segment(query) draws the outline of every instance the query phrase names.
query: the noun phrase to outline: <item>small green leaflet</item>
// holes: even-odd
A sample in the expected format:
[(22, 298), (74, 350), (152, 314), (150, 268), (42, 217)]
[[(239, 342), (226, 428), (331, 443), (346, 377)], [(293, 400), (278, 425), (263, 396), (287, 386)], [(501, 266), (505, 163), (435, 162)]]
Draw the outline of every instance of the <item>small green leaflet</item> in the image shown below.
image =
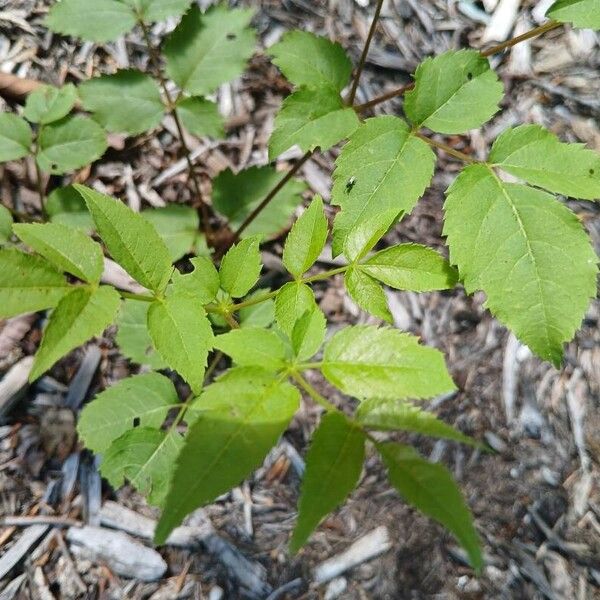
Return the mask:
[[(222, 170), (213, 181), (213, 193), (212, 202), (215, 209), (227, 218), (231, 227), (235, 229), (239, 227), (247, 217), (286, 174), (277, 171), (271, 166), (254, 166), (236, 173), (228, 169)], [(245, 237), (260, 234), (268, 239), (279, 236), (288, 225), (294, 211), (301, 201), (300, 195), (307, 189), (306, 184), (298, 179), (291, 179), (277, 195), (274, 201), (269, 204), (246, 229), (241, 236)]]
[(126, 432), (120, 437), (114, 440), (103, 456), (100, 471), (103, 477), (116, 489), (122, 487), (127, 479), (140, 493), (145, 495), (149, 504), (161, 507), (168, 491), (168, 485), (176, 459), (184, 444), (182, 435), (175, 431), (167, 432), (147, 427), (137, 427)]
[(432, 249), (422, 245), (409, 243), (394, 246), (376, 253), (358, 267), (361, 271), (395, 289), (408, 290), (419, 292), (449, 289), (455, 286), (458, 277), (457, 273), (442, 256)]
[(242, 240), (230, 248), (223, 258), (219, 272), (221, 285), (222, 289), (229, 293), (234, 298), (238, 298), (243, 296), (257, 283), (262, 267), (260, 251), (259, 247), (260, 243), (260, 236), (253, 236)]
[(69, 185), (64, 187), (56, 188), (48, 195), (45, 206), (50, 221), (86, 231), (91, 232), (94, 228), (93, 220), (82, 197), (73, 186)]
[(180, 295), (187, 295), (193, 298), (198, 304), (207, 304), (215, 300), (220, 286), (220, 282), (219, 275), (213, 263), (209, 258), (203, 257), (194, 257), (190, 261), (194, 268), (193, 272), (186, 274), (182, 274), (176, 269), (173, 274), (173, 283), (168, 292)]
[(120, 297), (117, 291), (108, 285), (97, 288), (76, 287), (62, 298), (52, 313), (43, 334), (40, 346), (35, 356), (33, 367), (29, 377), (30, 381), (35, 380), (54, 365), (58, 360), (91, 338), (101, 334), (107, 326), (114, 322), (120, 303)]
[(600, 29), (600, 0), (557, 0), (550, 8), (547, 12), (547, 16), (552, 19), (562, 22), (572, 23), (576, 27), (583, 28)]
[(348, 293), (358, 306), (369, 313), (389, 323), (393, 323), (393, 318), (389, 310), (387, 300), (384, 292), (380, 284), (374, 279), (364, 272), (357, 266), (347, 270), (345, 274), (345, 285)]
[(503, 132), (494, 143), (488, 160), (505, 171), (530, 183), (548, 190), (576, 198), (589, 200), (600, 199), (600, 154), (588, 149), (582, 144), (571, 144), (563, 143), (553, 134), (539, 125), (523, 125)]
[(411, 447), (389, 442), (376, 445), (387, 468), (390, 481), (408, 503), (440, 523), (453, 533), (467, 552), (471, 563), (475, 570), (479, 571), (484, 565), (478, 536), (473, 524), (470, 512), (451, 474), (443, 465), (430, 463), (419, 456), (417, 452)]
[(338, 92), (332, 86), (323, 86), (317, 89), (307, 88), (301, 88), (286, 98), (275, 120), (275, 128), (269, 142), (269, 156), (272, 160), (296, 144), (304, 152), (311, 151), (318, 147), (322, 150), (327, 150), (343, 139), (351, 135), (359, 125), (359, 120), (354, 110), (344, 104)]
[(418, 338), (391, 328), (379, 328), (372, 326), (354, 326), (345, 328), (336, 333), (325, 347), (322, 368), (323, 375), (344, 393), (360, 398), (388, 398), (392, 399), (415, 398), (427, 398), (454, 390), (455, 387), (445, 365), (443, 355), (437, 350), (419, 344)]
[(12, 235), (12, 231), (13, 221), (11, 213), (4, 205), (0, 204), (0, 246), (7, 243), (10, 239)]
[(310, 447), (306, 457), (306, 471), (303, 478), (298, 510), (298, 519), (290, 544), (290, 552), (295, 553), (304, 545), (310, 535), (324, 517), (344, 501), (358, 483), (363, 466), (365, 451), (365, 435), (358, 427), (350, 422), (341, 412), (330, 412), (323, 416), (318, 428), (313, 435)]
[(113, 258), (137, 281), (146, 287), (160, 293), (166, 286), (172, 271), (171, 262), (168, 249), (152, 225), (142, 217), (117, 200), (76, 183), (75, 188), (83, 197), (94, 220), (98, 232)]
[(457, 265), (467, 291), (483, 290), (487, 296), (487, 306), (495, 316), (513, 330), (519, 338), (541, 357), (557, 365), (561, 363), (563, 343), (571, 339), (582, 320), (590, 300), (596, 293), (597, 258), (582, 225), (571, 211), (547, 193), (524, 185), (504, 183), (485, 165), (473, 165), (467, 167), (449, 189), (445, 206), (444, 234), (448, 240), (451, 262)]
[(398, 430), (412, 432), (427, 435), (433, 437), (452, 440), (473, 446), (481, 446), (478, 442), (472, 438), (463, 434), (458, 430), (442, 421), (430, 412), (424, 410), (407, 401), (399, 400), (371, 399), (363, 402), (358, 407), (356, 415), (359, 422), (366, 428), (385, 431), (391, 431)]
[(122, 354), (133, 362), (143, 365), (147, 365), (153, 369), (161, 369), (168, 368), (166, 364), (158, 355), (153, 346), (147, 327), (147, 317), (150, 304), (146, 302), (142, 302), (135, 300), (125, 300), (122, 305), (116, 321), (117, 328), (116, 341)]
[(321, 347), (325, 338), (327, 322), (325, 316), (316, 303), (313, 307), (305, 311), (300, 318), (297, 319), (293, 327), (291, 335), (292, 348), (298, 361), (308, 360), (317, 353)]
[(122, 0), (127, 4), (132, 7), (144, 22), (162, 21), (170, 17), (180, 17), (187, 9), (193, 0)]
[(254, 366), (261, 367), (267, 370), (277, 372), (285, 366), (286, 348), (281, 338), (273, 331), (261, 328), (249, 328), (237, 329), (216, 337), (214, 343), (214, 347), (229, 355), (238, 366)]
[(342, 207), (334, 222), (333, 241), (334, 256), (340, 254), (345, 238), (350, 230), (364, 220), (380, 211), (395, 209), (397, 213), (409, 214), (430, 183), (433, 175), (436, 159), (434, 152), (425, 142), (411, 134), (409, 126), (401, 119), (391, 115), (368, 119), (352, 134), (336, 160), (333, 176), (332, 204)]
[(189, 97), (183, 98), (177, 102), (176, 109), (185, 128), (191, 133), (199, 137), (208, 136), (219, 140), (225, 136), (224, 123), (223, 119), (219, 113), (217, 104), (202, 97)]
[(93, 114), (93, 118), (104, 127), (107, 131), (128, 133), (132, 135), (148, 131), (160, 124), (164, 114), (164, 108), (158, 84), (152, 77), (139, 71), (128, 69), (118, 71), (114, 74), (106, 75), (90, 79), (79, 85), (79, 92), (82, 104), (85, 109)]
[(152, 224), (168, 248), (172, 262), (176, 261), (192, 251), (198, 238), (200, 225), (197, 211), (190, 206), (171, 204), (164, 207), (144, 210), (139, 214)]
[(158, 300), (150, 306), (148, 314), (148, 329), (155, 348), (166, 363), (187, 381), (194, 393), (198, 394), (202, 388), (208, 352), (213, 347), (213, 335), (210, 323), (202, 307), (195, 298), (185, 295), (173, 294), (162, 300)]
[(6, 318), (30, 312), (35, 312), (56, 306), (61, 299), (71, 288), (63, 275), (44, 259), (38, 256), (27, 254), (16, 249), (0, 249), (0, 318)]
[(233, 79), (242, 73), (248, 60), (253, 55), (255, 44), (255, 33), (249, 26), (253, 13), (252, 9), (229, 9), (223, 5), (217, 5), (210, 8), (203, 14), (195, 3), (183, 18), (178, 26), (169, 37), (164, 46), (167, 75), (188, 93), (195, 95), (204, 95), (213, 92), (219, 85)]
[(59, 88), (47, 85), (43, 85), (33, 91), (27, 98), (23, 114), (28, 121), (36, 123), (47, 124), (63, 118), (71, 111), (77, 99), (77, 90), (73, 84), (68, 83)]
[(339, 92), (347, 85), (352, 69), (352, 64), (345, 51), (340, 44), (332, 42), (325, 38), (306, 31), (295, 30), (286, 33), (280, 42), (271, 47), (268, 52), (273, 58), (273, 63), (278, 66), (287, 79), (297, 86), (303, 86), (317, 88), (323, 86), (331, 86)]
[(172, 529), (191, 511), (210, 502), (249, 475), (259, 465), (283, 432), (299, 406), (300, 395), (297, 389), (286, 382), (274, 378), (272, 374), (255, 367), (239, 367), (228, 372), (215, 383), (207, 387), (197, 402), (198, 417), (187, 434), (184, 447), (179, 456), (161, 517), (155, 532), (155, 543), (162, 544)]
[(32, 141), (32, 132), (30, 127), (26, 121), (14, 114), (5, 112), (0, 112), (0, 162), (4, 162), (21, 158), (29, 154)]
[(347, 259), (353, 263), (362, 259), (383, 237), (395, 223), (399, 216), (396, 208), (375, 212), (361, 221), (350, 230), (345, 238), (343, 250)]
[(464, 133), (485, 123), (497, 112), (504, 93), (503, 86), (485, 58), (476, 50), (447, 51), (439, 56), (427, 59), (420, 64), (415, 74), (415, 87), (405, 95), (405, 112), (413, 124), (427, 128), (440, 133), (455, 134)]
[(316, 303), (314, 295), (310, 287), (305, 284), (298, 282), (288, 282), (277, 293), (275, 304), (275, 313), (277, 324), (280, 330), (290, 337), (297, 320), (301, 318), (306, 311), (311, 311), (316, 307)]
[(46, 26), (51, 30), (57, 33), (78, 37), (89, 41), (102, 42), (114, 40), (134, 27), (136, 23), (136, 19), (132, 10), (123, 2), (116, 0), (69, 0), (62, 0), (53, 4), (45, 21)]
[(97, 395), (92, 402), (86, 405), (81, 413), (77, 429), (86, 446), (96, 453), (103, 453), (109, 448), (113, 441), (134, 427), (135, 421), (139, 419), (139, 427), (160, 428), (170, 408), (179, 402), (179, 397), (171, 381), (164, 376), (153, 372), (149, 372), (124, 379)]
[(324, 212), (322, 198), (317, 194), (309, 206), (293, 225), (286, 239), (283, 254), (283, 263), (286, 269), (297, 279), (315, 263), (325, 245), (328, 233), (328, 221)]
[(103, 155), (107, 147), (106, 135), (103, 129), (92, 119), (82, 116), (69, 116), (44, 126), (39, 135), (39, 151), (36, 157), (39, 166), (43, 171), (53, 174), (60, 174), (78, 169), (91, 163)]
[(103, 271), (103, 255), (101, 247), (88, 236), (82, 232), (57, 223), (36, 224), (16, 224), (12, 227), (16, 235), (25, 243), (61, 270), (69, 273), (84, 281), (95, 284), (99, 281)]

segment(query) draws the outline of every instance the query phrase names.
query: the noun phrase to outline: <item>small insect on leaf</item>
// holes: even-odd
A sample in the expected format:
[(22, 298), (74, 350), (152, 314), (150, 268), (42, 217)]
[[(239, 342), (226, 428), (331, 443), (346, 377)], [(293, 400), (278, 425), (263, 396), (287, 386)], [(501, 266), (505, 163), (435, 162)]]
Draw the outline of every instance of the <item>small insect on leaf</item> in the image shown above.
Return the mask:
[(346, 194), (350, 193), (354, 187), (356, 183), (356, 179), (354, 176), (349, 178), (346, 184), (345, 189)]

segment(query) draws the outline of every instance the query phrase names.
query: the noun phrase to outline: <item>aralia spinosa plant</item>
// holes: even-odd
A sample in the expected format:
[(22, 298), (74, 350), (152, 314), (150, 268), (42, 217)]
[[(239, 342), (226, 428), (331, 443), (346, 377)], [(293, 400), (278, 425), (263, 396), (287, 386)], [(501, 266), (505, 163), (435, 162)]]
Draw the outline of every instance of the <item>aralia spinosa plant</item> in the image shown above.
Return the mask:
[[(128, 481), (163, 511), (154, 539), (160, 544), (192, 510), (211, 502), (253, 472), (284, 433), (299, 406), (302, 392), (324, 410), (308, 451), (291, 551), (298, 551), (325, 516), (343, 502), (360, 480), (366, 444), (374, 446), (387, 468), (390, 482), (406, 501), (448, 528), (464, 547), (474, 568), (483, 566), (480, 546), (468, 507), (446, 467), (426, 461), (410, 446), (378, 440), (377, 431), (405, 430), (477, 445), (474, 441), (422, 409), (417, 401), (455, 390), (441, 353), (391, 326), (349, 326), (326, 339), (327, 322), (315, 299), (311, 284), (343, 273), (347, 292), (360, 307), (387, 324), (392, 321), (382, 286), (417, 292), (450, 289), (460, 283), (468, 292), (485, 291), (488, 309), (538, 355), (559, 367), (564, 343), (572, 338), (596, 292), (597, 258), (579, 220), (556, 195), (588, 200), (600, 199), (600, 156), (579, 144), (566, 144), (537, 124), (509, 128), (496, 139), (486, 160), (477, 160), (432, 137), (431, 133), (456, 135), (484, 125), (498, 111), (504, 89), (486, 57), (565, 24), (600, 29), (599, 0), (558, 0), (549, 10), (547, 23), (487, 51), (453, 50), (425, 60), (416, 70), (413, 83), (356, 106), (358, 83), (382, 4), (381, 0), (356, 70), (341, 45), (307, 32), (291, 31), (267, 52), (295, 89), (282, 103), (268, 147), (271, 160), (296, 145), (306, 153), (285, 176), (268, 166), (221, 174), (214, 180), (212, 202), (203, 198), (183, 132), (220, 138), (225, 127), (211, 96), (221, 84), (241, 74), (255, 47), (251, 10), (216, 5), (203, 13), (189, 0), (66, 0), (53, 5), (45, 22), (52, 31), (94, 41), (113, 40), (138, 25), (149, 47), (150, 73), (128, 69), (59, 88), (44, 86), (29, 96), (22, 115), (0, 113), (0, 161), (32, 155), (39, 171), (62, 175), (97, 160), (106, 148), (106, 130), (135, 135), (158, 127), (167, 112), (175, 119), (201, 215), (182, 205), (133, 213), (125, 204), (80, 184), (57, 189), (47, 198), (39, 177), (46, 223), (2, 208), (0, 225), (0, 317), (52, 309), (30, 375), (35, 380), (69, 352), (117, 322), (117, 341), (125, 357), (153, 369), (123, 380), (97, 395), (82, 411), (77, 429), (86, 447), (101, 457), (101, 473), (115, 488)], [(343, 142), (333, 175), (332, 204), (339, 207), (331, 229), (320, 197), (316, 196), (288, 231), (282, 259), (290, 280), (277, 290), (255, 289), (262, 269), (260, 246), (285, 228), (306, 187), (293, 177), (312, 154)], [(386, 232), (413, 209), (432, 180), (438, 149), (466, 164), (446, 193), (443, 224), (450, 260), (421, 244), (404, 244), (373, 250)], [(143, 293), (129, 293), (101, 283), (105, 251), (147, 290)], [(304, 373), (318, 370), (329, 383), (360, 402), (354, 414), (340, 410), (315, 390)], [(182, 18), (160, 49), (152, 46), (149, 24), (170, 17)], [(372, 106), (404, 94), (404, 116), (362, 117)], [(313, 267), (330, 237), (334, 255), (343, 257), (343, 266), (315, 274)], [(189, 396), (183, 401), (165, 370), (176, 372), (189, 386)], [(225, 355), (233, 366), (213, 377)], [(230, 233), (224, 237), (213, 225), (225, 221)]]

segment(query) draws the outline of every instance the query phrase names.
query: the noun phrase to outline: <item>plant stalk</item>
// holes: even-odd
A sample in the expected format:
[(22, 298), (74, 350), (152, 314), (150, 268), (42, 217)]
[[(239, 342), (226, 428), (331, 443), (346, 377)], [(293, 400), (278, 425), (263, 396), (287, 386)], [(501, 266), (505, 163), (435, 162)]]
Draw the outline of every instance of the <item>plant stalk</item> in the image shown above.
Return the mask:
[(428, 137), (417, 131), (414, 135), (428, 144), (443, 151), (448, 154), (466, 163), (471, 164), (482, 162), (467, 154), (460, 151), (456, 150), (450, 146), (442, 142), (440, 142)]
[(301, 374), (293, 370), (290, 374), (291, 378), (297, 383), (299, 387), (307, 393), (313, 400), (316, 403), (322, 407), (328, 412), (339, 412), (337, 408), (320, 394), (314, 388)]

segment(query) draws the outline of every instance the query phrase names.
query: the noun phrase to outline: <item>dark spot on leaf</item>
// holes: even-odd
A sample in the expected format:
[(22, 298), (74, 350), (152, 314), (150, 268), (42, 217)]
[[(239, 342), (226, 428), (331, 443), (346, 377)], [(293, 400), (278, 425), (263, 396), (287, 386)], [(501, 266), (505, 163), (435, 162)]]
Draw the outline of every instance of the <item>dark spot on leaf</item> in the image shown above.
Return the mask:
[(133, 422), (133, 427), (139, 427), (140, 423), (140, 418), (138, 417), (134, 417)]
[(589, 169), (589, 174), (592, 175), (596, 174), (595, 173), (595, 170), (592, 168)]
[(473, 78), (473, 74), (470, 72), (468, 72), (467, 75), (468, 80), (472, 80)]
[(58, 166), (56, 163), (52, 163), (51, 165), (51, 169), (54, 170), (55, 170), (59, 167)]
[(237, 37), (235, 33), (228, 33), (226, 36), (227, 39), (229, 40), (233, 40)]

